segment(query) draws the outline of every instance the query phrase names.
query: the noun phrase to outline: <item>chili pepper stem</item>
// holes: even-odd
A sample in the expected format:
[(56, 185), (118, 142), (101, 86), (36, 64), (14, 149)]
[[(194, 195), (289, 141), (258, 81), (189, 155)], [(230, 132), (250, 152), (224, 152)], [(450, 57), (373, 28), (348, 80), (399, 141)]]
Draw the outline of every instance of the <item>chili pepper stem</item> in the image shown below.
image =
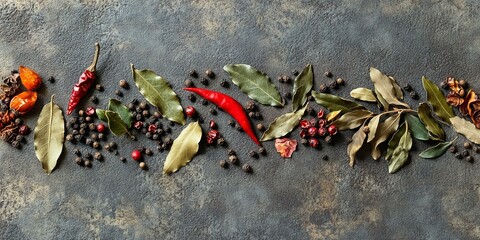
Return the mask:
[(96, 70), (96, 66), (98, 61), (100, 51), (100, 47), (99, 43), (95, 43), (95, 52), (94, 57), (92, 63), (86, 70), (93, 72), (97, 71)]

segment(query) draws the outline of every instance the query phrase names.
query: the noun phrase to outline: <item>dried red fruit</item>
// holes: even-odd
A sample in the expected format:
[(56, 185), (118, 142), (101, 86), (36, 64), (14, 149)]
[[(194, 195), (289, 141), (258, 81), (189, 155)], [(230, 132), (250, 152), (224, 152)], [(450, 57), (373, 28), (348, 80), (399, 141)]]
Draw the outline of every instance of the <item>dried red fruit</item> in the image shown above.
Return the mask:
[(303, 129), (307, 129), (311, 127), (310, 122), (308, 120), (304, 119), (300, 121), (300, 127)]
[(325, 112), (322, 108), (317, 114), (317, 116), (319, 119), (324, 117)]
[(332, 126), (331, 124), (328, 128), (328, 132), (330, 136), (331, 135), (332, 136), (337, 134), (338, 130), (336, 126), (332, 124)]
[(324, 127), (326, 124), (326, 119), (322, 118), (318, 120), (318, 127)]
[(325, 127), (322, 127), (318, 128), (318, 132), (317, 130), (318, 135), (322, 137), (326, 135), (327, 133), (327, 129)]
[(185, 115), (186, 113), (187, 117), (194, 117), (196, 114), (196, 109), (192, 106), (188, 106), (185, 110)]
[(278, 152), (279, 152), (281, 157), (286, 158), (290, 158), (295, 150), (296, 150), (297, 145), (297, 141), (293, 139), (286, 138), (282, 138), (280, 139), (276, 139), (275, 142), (275, 147), (277, 151)]
[(217, 129), (217, 124), (212, 120), (210, 120), (209, 127), (212, 129)]
[(148, 127), (148, 132), (153, 133), (155, 133), (157, 129), (157, 128), (155, 124), (150, 124)]
[(220, 133), (216, 130), (212, 129), (213, 130), (208, 131), (207, 136), (207, 138), (211, 138), (212, 140), (216, 140), (220, 137)]
[(308, 130), (306, 129), (302, 129), (300, 132), (300, 136), (302, 139), (307, 138), (308, 134)]
[(310, 139), (309, 140), (309, 145), (313, 148), (317, 148), (319, 145), (319, 141), (317, 139), (313, 138), (312, 138)]
[(94, 107), (87, 107), (86, 112), (85, 110), (86, 115), (90, 116), (95, 114), (96, 112), (96, 108)]
[(20, 66), (19, 69), (20, 78), (22, 83), (28, 91), (33, 91), (40, 87), (42, 83), (42, 79), (41, 78), (36, 72), (29, 68), (24, 66)]
[(315, 137), (317, 134), (317, 128), (315, 127), (310, 127), (308, 130), (308, 135), (311, 137)]
[(22, 135), (28, 135), (30, 132), (30, 128), (26, 125), (21, 125), (19, 128), (19, 134)]
[(32, 109), (37, 99), (37, 93), (32, 91), (25, 91), (15, 96), (10, 102), (10, 108), (15, 110), (20, 114), (22, 115), (26, 113)]
[(138, 130), (142, 129), (143, 125), (144, 124), (140, 121), (136, 121), (134, 124), (134, 128)]
[(106, 127), (103, 123), (99, 123), (101, 124), (98, 124), (96, 128), (99, 133), (101, 133), (105, 132), (106, 128)]

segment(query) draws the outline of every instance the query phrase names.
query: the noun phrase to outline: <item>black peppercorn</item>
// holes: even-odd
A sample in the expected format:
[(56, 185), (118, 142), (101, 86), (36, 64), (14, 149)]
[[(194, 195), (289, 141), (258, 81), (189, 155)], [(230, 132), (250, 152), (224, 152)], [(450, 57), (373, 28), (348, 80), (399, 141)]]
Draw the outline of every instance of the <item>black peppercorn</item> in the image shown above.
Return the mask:
[(344, 85), (345, 83), (345, 81), (341, 78), (337, 78), (336, 80), (336, 84), (339, 85)]
[(189, 96), (188, 94), (188, 98), (191, 102), (195, 102), (196, 98), (195, 95), (191, 94)]
[(164, 141), (167, 145), (168, 146), (172, 145), (173, 143), (173, 139), (169, 138), (171, 137), (166, 137), (164, 140)]
[(406, 83), (403, 87), (404, 90), (408, 92), (412, 91), (413, 90), (411, 86), (412, 85), (407, 84)]
[(242, 170), (247, 173), (248, 173), (252, 172), (252, 168), (249, 164), (245, 164), (242, 166)]
[(332, 142), (332, 137), (330, 136), (326, 136), (325, 138), (325, 142), (329, 144), (330, 143)]
[(150, 132), (146, 132), (145, 135), (148, 139), (151, 139), (153, 134)]
[(202, 78), (200, 81), (200, 83), (206, 86), (209, 84), (208, 79), (206, 78)]
[(467, 150), (463, 150), (465, 151), (461, 151), (463, 152), (461, 153), (463, 157), (465, 157), (469, 156), (469, 152)]
[(217, 111), (213, 108), (212, 108), (208, 111), (213, 115), (217, 115)]
[(466, 159), (468, 162), (473, 163), (474, 162), (474, 158), (471, 156), (467, 156)]
[(254, 101), (248, 101), (246, 104), (246, 109), (250, 111), (252, 111), (256, 109), (256, 105)]
[(94, 157), (94, 159), (99, 160), (101, 160), (103, 156), (102, 155), (100, 152), (95, 152)]
[(66, 137), (66, 141), (72, 141), (73, 139), (73, 135), (71, 134), (67, 134)]
[(17, 135), (15, 138), (16, 141), (20, 142), (24, 139), (22, 135)]
[(336, 89), (337, 87), (338, 86), (336, 81), (331, 81), (328, 86), (328, 87), (332, 89)]
[(248, 115), (250, 118), (254, 118), (255, 116), (255, 112), (249, 112)]
[(85, 160), (84, 165), (89, 168), (92, 167), (92, 164), (90, 160)]
[(98, 135), (98, 139), (101, 140), (105, 140), (105, 134), (103, 133), (99, 133)]
[(76, 157), (74, 161), (75, 161), (76, 164), (81, 165), (83, 164), (83, 159), (80, 157)]
[(133, 103), (129, 103), (128, 102), (127, 107), (130, 111), (134, 111), (135, 109), (135, 105)]
[(86, 159), (92, 159), (92, 154), (90, 153), (86, 153), (85, 156)]
[(194, 77), (192, 78), (197, 78), (198, 77), (198, 73), (193, 69), (189, 71), (189, 76)]
[(267, 153), (265, 148), (264, 147), (260, 147), (259, 150), (258, 150), (261, 155), (266, 155)]
[(319, 92), (324, 93), (328, 92), (328, 88), (326, 84), (320, 84), (319, 88)]
[(202, 105), (208, 105), (208, 101), (204, 99), (202, 99), (201, 102)]
[(306, 145), (304, 146), (309, 145), (309, 143), (307, 139), (303, 138), (301, 140), (302, 145)]
[[(172, 131), (170, 127), (168, 127), (164, 130), (168, 133), (171, 133)], [(197, 120), (201, 123), (203, 123), (203, 119), (201, 118), (200, 118)]]
[(20, 148), (20, 142), (15, 140), (16, 141), (14, 141), (10, 144), (15, 148)]
[(125, 162), (127, 159), (126, 158), (122, 156), (121, 158), (120, 156), (120, 160), (123, 162)]
[(228, 161), (232, 164), (236, 165), (238, 163), (238, 159), (235, 155), (231, 155), (230, 157), (229, 155)]
[(140, 114), (137, 114), (135, 117), (135, 118), (137, 121), (141, 121), (143, 118), (144, 117)]
[(463, 146), (464, 146), (465, 149), (471, 149), (472, 147), (471, 143), (469, 142), (464, 142)]
[(92, 143), (92, 147), (96, 149), (100, 148), (100, 146), (99, 142), (95, 141)]
[(229, 149), (227, 152), (227, 153), (229, 156), (236, 155), (236, 153), (233, 149)]
[(238, 131), (243, 132), (243, 129), (240, 125), (236, 124), (235, 129)]
[(477, 153), (480, 153), (480, 147), (474, 147), (474, 151)]
[(142, 100), (139, 105), (139, 106), (141, 110), (145, 110), (148, 109), (148, 105), (146, 100)]
[(467, 82), (464, 80), (462, 79), (458, 81), (458, 83), (461, 87), (465, 88), (467, 86)]
[(85, 132), (85, 128), (80, 128), (79, 132), (78, 130), (79, 134), (84, 135), (85, 135), (86, 131)]
[(224, 137), (220, 138), (217, 140), (217, 144), (221, 146), (224, 146), (226, 142), (224, 138), (222, 138)]
[(77, 134), (78, 135), (74, 135), (75, 140), (78, 142), (82, 142), (84, 138), (83, 135)]
[(136, 135), (132, 135), (134, 134), (130, 135), (130, 139), (134, 141), (138, 140), (137, 139)]
[(146, 118), (148, 118), (150, 116), (150, 112), (147, 110), (143, 110), (142, 112), (142, 116)]
[(190, 79), (188, 79), (184, 81), (184, 86), (187, 87), (192, 87), (193, 85), (193, 81)]
[(87, 138), (85, 142), (85, 144), (91, 146), (93, 144), (93, 140), (89, 138)]
[(297, 76), (299, 73), (297, 70), (292, 70), (292, 75)]
[(158, 140), (159, 139), (159, 135), (157, 134), (153, 134), (152, 136), (152, 140)]
[(450, 152), (452, 153), (456, 153), (457, 151), (457, 149), (455, 145), (452, 145), (449, 149)]
[(251, 150), (249, 153), (250, 157), (254, 158), (258, 158), (258, 153), (255, 151)]
[(90, 123), (88, 126), (89, 130), (95, 130), (96, 128), (96, 124), (94, 123)]
[(150, 156), (154, 153), (153, 152), (151, 149), (147, 148), (146, 150), (145, 148), (145, 154), (149, 156)]
[(228, 122), (228, 125), (232, 127), (235, 127), (235, 122), (234, 121), (230, 119)]
[(226, 88), (230, 87), (229, 86), (229, 83), (224, 79), (220, 82), (220, 86)]
[(77, 148), (75, 149), (74, 150), (74, 154), (78, 156), (82, 155), (81, 154), (81, 151)]
[(116, 95), (120, 97), (124, 96), (123, 95), (123, 94), (120, 90), (116, 90), (115, 92), (115, 96)]
[(127, 87), (128, 89), (128, 83), (124, 80), (123, 79), (119, 81), (119, 86), (126, 89)]
[(16, 118), (14, 122), (15, 125), (18, 126), (22, 124), (23, 122), (21, 118)]
[(160, 136), (165, 134), (164, 130), (162, 128), (158, 128), (156, 131), (156, 133)]
[(277, 78), (277, 79), (280, 83), (284, 83), (285, 81), (282, 75)]
[(96, 84), (95, 89), (98, 91), (103, 92), (104, 91), (104, 87), (100, 84)]
[(415, 92), (417, 91), (412, 90), (409, 94), (412, 99), (417, 100), (419, 98), (417, 93)]
[(111, 142), (107, 145), (109, 145), (111, 149), (116, 149), (117, 145), (115, 142)]
[(205, 75), (210, 78), (213, 79), (215, 77), (215, 73), (210, 69), (208, 69), (205, 71)]
[(322, 160), (327, 161), (328, 161), (328, 156), (327, 155), (323, 155), (322, 158)]
[(46, 80), (49, 81), (51, 83), (55, 83), (55, 78), (52, 76), (51, 76)]
[(96, 96), (92, 96), (90, 99), (90, 100), (93, 104), (97, 104), (99, 101), (97, 97)]
[(329, 71), (326, 71), (324, 74), (326, 77), (330, 78), (334, 75)]
[(222, 159), (219, 163), (222, 168), (227, 168), (228, 166), (228, 165), (227, 161), (223, 160)]
[(263, 124), (259, 123), (256, 125), (257, 130), (261, 131), (261, 132), (265, 131), (265, 126)]

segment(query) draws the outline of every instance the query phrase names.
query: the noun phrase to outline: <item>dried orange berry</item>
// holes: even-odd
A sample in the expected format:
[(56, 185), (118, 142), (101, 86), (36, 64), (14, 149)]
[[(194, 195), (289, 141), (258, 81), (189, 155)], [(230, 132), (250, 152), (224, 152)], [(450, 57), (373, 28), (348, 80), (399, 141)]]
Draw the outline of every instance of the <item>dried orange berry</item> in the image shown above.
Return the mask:
[(33, 91), (40, 87), (42, 83), (42, 79), (41, 78), (36, 72), (29, 68), (24, 66), (20, 66), (19, 69), (20, 78), (22, 83), (25, 87), (28, 90)]
[(26, 113), (32, 109), (37, 99), (37, 93), (32, 91), (24, 91), (13, 98), (10, 103), (10, 108), (16, 110), (20, 114), (22, 115)]

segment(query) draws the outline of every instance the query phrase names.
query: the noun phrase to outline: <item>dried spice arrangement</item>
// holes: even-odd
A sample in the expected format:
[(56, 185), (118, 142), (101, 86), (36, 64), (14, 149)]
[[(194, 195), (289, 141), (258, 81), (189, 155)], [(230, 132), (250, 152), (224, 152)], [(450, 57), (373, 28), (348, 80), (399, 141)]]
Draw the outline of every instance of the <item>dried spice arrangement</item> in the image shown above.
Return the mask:
[[(144, 100), (135, 99), (126, 104), (116, 99), (109, 99), (107, 106), (103, 109), (97, 107), (99, 99), (94, 95), (90, 100), (93, 105), (76, 111), (81, 98), (85, 96), (95, 81), (99, 50), (97, 43), (93, 62), (83, 73), (75, 85), (68, 103), (67, 115), (71, 115), (64, 130), (63, 112), (53, 101), (53, 97), (40, 114), (34, 136), (35, 153), (46, 173), (50, 174), (55, 167), (65, 141), (87, 147), (91, 150), (76, 148), (74, 152), (77, 156), (75, 161), (79, 166), (92, 167), (94, 160), (103, 160), (102, 149), (119, 156), (115, 141), (108, 141), (108, 131), (116, 137), (127, 136), (134, 142), (140, 135), (153, 141), (158, 152), (168, 151), (163, 169), (165, 174), (171, 174), (187, 164), (194, 158), (202, 144), (209, 146), (217, 145), (227, 148), (227, 141), (219, 130), (220, 126), (213, 118), (221, 109), (233, 118), (228, 124), (252, 139), (260, 147), (247, 153), (253, 159), (268, 155), (261, 142), (274, 140), (274, 146), (281, 157), (290, 159), (297, 150), (297, 139), (289, 135), (298, 127), (300, 142), (320, 152), (323, 142), (330, 145), (340, 131), (355, 130), (347, 147), (348, 164), (353, 167), (356, 161), (356, 154), (369, 144), (371, 159), (378, 160), (384, 155), (390, 173), (396, 172), (406, 164), (414, 141), (424, 141), (433, 145), (418, 155), (425, 159), (434, 159), (449, 151), (458, 158), (473, 162), (474, 158), (469, 151), (480, 152), (480, 148), (471, 144), (480, 144), (480, 100), (473, 89), (468, 89), (466, 81), (447, 77), (440, 86), (448, 91), (447, 96), (431, 81), (425, 77), (420, 78), (428, 100), (413, 108), (403, 100), (407, 96), (415, 100), (419, 99), (418, 93), (408, 84), (401, 87), (394, 78), (372, 67), (369, 73), (374, 88), (361, 87), (351, 90), (350, 95), (354, 100), (347, 99), (334, 94), (334, 90), (346, 84), (343, 78), (332, 79), (333, 75), (329, 70), (323, 74), (330, 82), (319, 84), (318, 92), (314, 90), (314, 73), (312, 64), (307, 64), (301, 72), (293, 71), (293, 78), (284, 73), (277, 78), (281, 84), (292, 84), (291, 91), (281, 93), (268, 75), (247, 64), (229, 64), (222, 67), (234, 85), (250, 99), (244, 106), (227, 94), (207, 89), (218, 75), (208, 68), (203, 77), (194, 70), (189, 71), (190, 79), (184, 80), (185, 91), (192, 92), (187, 99), (193, 104), (184, 108), (181, 100), (166, 79), (147, 69), (140, 70), (131, 65), (132, 78)], [(19, 72), (15, 71), (0, 84), (0, 137), (17, 148), (29, 129), (19, 117), (32, 109), (37, 99), (36, 91), (43, 83), (37, 72), (20, 65)], [(244, 172), (253, 173), (251, 163), (240, 164), (241, 157), (232, 149), (227, 150), (228, 159), (219, 161), (221, 167), (240, 166)], [(155, 154), (148, 146), (132, 148), (131, 157), (141, 169), (148, 170), (145, 157)], [(287, 112), (275, 118), (266, 128), (257, 102), (264, 107), (288, 108)], [(455, 144), (456, 138), (448, 142), (443, 126), (449, 126), (473, 143), (465, 142), (461, 152)], [(201, 96), (200, 104), (206, 107), (210, 101), (213, 105), (206, 114), (198, 111), (196, 96)], [(171, 127), (177, 124), (186, 126), (174, 140)], [(225, 78), (218, 83), (228, 91), (233, 91)], [(128, 90), (128, 82), (120, 79), (119, 84), (122, 90)], [(358, 102), (376, 105), (379, 111), (374, 111)], [(202, 128), (205, 117), (212, 117), (205, 128), (205, 135)], [(17, 94), (21, 82), (27, 91)], [(97, 84), (94, 90), (103, 92), (103, 85)], [(121, 98), (124, 92), (117, 90), (114, 95)], [(452, 106), (459, 109), (460, 115), (456, 116)], [(204, 88), (194, 87), (196, 79)], [(262, 134), (260, 140), (255, 129)], [(382, 146), (387, 146), (386, 151), (382, 152)], [(123, 162), (127, 157), (118, 156)], [(313, 107), (322, 107), (317, 112)], [(329, 160), (325, 154), (321, 159)]]

